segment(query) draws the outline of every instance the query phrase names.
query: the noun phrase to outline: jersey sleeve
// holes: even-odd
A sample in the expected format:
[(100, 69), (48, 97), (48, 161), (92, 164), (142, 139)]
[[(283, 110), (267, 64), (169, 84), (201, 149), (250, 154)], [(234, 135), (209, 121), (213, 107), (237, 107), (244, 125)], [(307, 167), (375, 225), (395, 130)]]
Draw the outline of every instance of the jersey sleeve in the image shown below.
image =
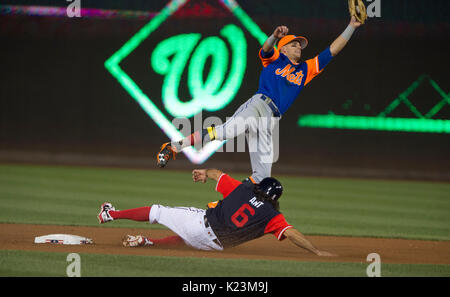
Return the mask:
[(265, 53), (261, 48), (259, 52), (259, 58), (260, 58), (263, 65), (265, 67), (279, 58), (280, 54), (278, 50), (279, 49), (273, 48), (269, 53)]
[(223, 198), (225, 198), (237, 187), (241, 184), (241, 182), (232, 178), (228, 175), (224, 173), (222, 173), (217, 182), (216, 189), (216, 191), (221, 193), (223, 196)]
[(270, 221), (267, 225), (265, 229), (264, 233), (271, 233), (278, 238), (276, 239), (280, 240), (280, 241), (286, 238), (283, 233), (288, 229), (293, 227), (292, 225), (288, 224), (283, 215), (283, 214), (280, 213), (271, 220)]
[(306, 86), (310, 81), (320, 73), (331, 60), (332, 59), (332, 55), (330, 51), (329, 47), (323, 51), (318, 55), (312, 59), (306, 60), (307, 68), (307, 74), (304, 85)]

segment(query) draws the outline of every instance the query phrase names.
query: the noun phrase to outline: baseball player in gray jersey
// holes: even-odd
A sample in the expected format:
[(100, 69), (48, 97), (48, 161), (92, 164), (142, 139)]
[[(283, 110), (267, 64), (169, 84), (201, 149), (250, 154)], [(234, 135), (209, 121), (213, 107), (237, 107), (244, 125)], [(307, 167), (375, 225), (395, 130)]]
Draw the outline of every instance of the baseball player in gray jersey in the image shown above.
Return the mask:
[(340, 36), (333, 41), (330, 46), (311, 59), (301, 62), (302, 50), (306, 48), (308, 41), (305, 37), (293, 35), (287, 35), (289, 29), (285, 26), (278, 26), (273, 33), (265, 42), (259, 52), (259, 57), (262, 63), (263, 69), (260, 76), (259, 87), (255, 95), (247, 101), (235, 112), (233, 116), (222, 125), (216, 127), (212, 126), (196, 132), (181, 140), (164, 143), (157, 155), (157, 163), (159, 167), (164, 167), (171, 158), (175, 158), (176, 153), (187, 147), (203, 142), (232, 139), (246, 132), (250, 155), (252, 174), (246, 182), (258, 183), (266, 177), (271, 176), (271, 169), (274, 159), (273, 148), (272, 131), (279, 120), (296, 99), (303, 88), (315, 77), (322, 72), (325, 67), (345, 46), (355, 30), (362, 24), (352, 17), (347, 27)]

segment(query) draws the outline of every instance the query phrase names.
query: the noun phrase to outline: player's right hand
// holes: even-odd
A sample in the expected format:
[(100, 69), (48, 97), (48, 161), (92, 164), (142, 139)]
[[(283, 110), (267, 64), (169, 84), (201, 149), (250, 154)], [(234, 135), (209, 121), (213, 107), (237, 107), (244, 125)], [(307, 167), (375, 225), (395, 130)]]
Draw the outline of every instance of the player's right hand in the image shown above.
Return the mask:
[(285, 36), (286, 36), (289, 30), (288, 27), (284, 26), (278, 26), (273, 33), (273, 36), (278, 39), (280, 39)]
[(352, 16), (350, 21), (350, 25), (354, 28), (356, 29), (357, 28), (362, 25), (361, 23), (356, 20), (355, 16)]
[(194, 169), (192, 172), (193, 181), (196, 182), (201, 182), (206, 183), (207, 179), (206, 169)]

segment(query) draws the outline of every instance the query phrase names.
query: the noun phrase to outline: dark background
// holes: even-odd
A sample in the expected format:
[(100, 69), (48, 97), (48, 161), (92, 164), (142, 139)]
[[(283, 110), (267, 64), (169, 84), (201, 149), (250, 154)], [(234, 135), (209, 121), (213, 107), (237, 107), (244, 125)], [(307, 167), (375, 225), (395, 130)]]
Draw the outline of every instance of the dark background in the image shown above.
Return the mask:
[[(0, 162), (119, 166), (155, 169), (155, 156), (161, 143), (168, 139), (164, 134), (103, 66), (104, 62), (151, 19), (119, 19), (48, 17), (1, 13), (0, 18)], [(449, 92), (450, 78), (448, 73), (450, 46), (449, 1), (381, 0), (381, 18), (372, 18), (354, 34), (346, 48), (304, 89), (295, 103), (283, 117), (280, 126), (280, 158), (273, 168), (273, 174), (292, 174), (438, 180), (450, 180), (450, 136), (446, 134), (300, 128), (297, 124), (299, 116), (305, 114), (325, 114), (331, 111), (336, 114), (375, 116), (424, 73), (435, 81), (445, 92)], [(278, 24), (288, 26), (291, 33), (308, 37), (309, 47), (303, 52), (304, 58), (311, 58), (327, 47), (345, 28), (349, 21), (347, 1), (253, 1), (237, 1), (268, 36)], [(217, 1), (190, 1), (185, 7), (170, 18), (133, 53), (120, 64), (151, 98), (160, 97), (161, 81), (148, 79), (150, 50), (163, 36), (191, 32), (214, 35), (226, 24), (231, 22), (242, 27)], [(203, 112), (203, 118), (214, 115), (224, 120), (257, 91), (261, 66), (257, 56), (259, 44), (245, 30), (248, 43), (247, 68), (244, 81), (236, 98), (223, 111), (211, 113)], [(159, 12), (169, 1), (82, 1), (81, 7)], [(203, 166), (250, 173), (248, 153), (215, 153)], [(426, 81), (408, 98), (423, 115), (442, 98)], [(68, 1), (2, 1), (1, 5), (41, 5), (67, 7)], [(179, 160), (170, 164), (173, 169), (190, 169), (198, 166), (190, 163), (184, 155), (179, 155)], [(415, 117), (407, 107), (402, 104), (390, 115), (398, 117)], [(450, 120), (450, 108), (448, 104), (432, 118)]]

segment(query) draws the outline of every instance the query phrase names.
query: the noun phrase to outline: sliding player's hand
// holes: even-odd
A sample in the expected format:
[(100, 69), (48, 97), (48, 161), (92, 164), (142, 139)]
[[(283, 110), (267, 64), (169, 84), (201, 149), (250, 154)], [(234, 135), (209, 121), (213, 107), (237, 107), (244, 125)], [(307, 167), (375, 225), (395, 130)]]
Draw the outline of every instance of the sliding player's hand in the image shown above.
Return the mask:
[(193, 181), (196, 182), (201, 182), (206, 183), (207, 179), (206, 169), (194, 169), (192, 172)]

